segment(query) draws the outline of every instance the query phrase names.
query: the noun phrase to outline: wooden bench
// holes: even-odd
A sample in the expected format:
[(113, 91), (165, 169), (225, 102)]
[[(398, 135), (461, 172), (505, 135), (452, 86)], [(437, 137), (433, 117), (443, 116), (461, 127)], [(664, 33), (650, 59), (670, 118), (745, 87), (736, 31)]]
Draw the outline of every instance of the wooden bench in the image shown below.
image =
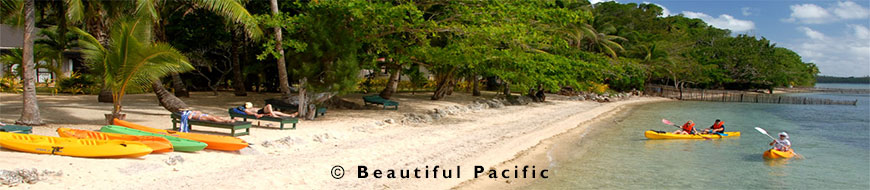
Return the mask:
[(0, 131), (7, 132), (11, 132), (23, 134), (31, 134), (32, 132), (32, 127), (28, 126), (12, 125), (6, 125), (4, 126), (0, 126)]
[(280, 124), (280, 129), (283, 130), (284, 128), (284, 124), (287, 123), (291, 123), (293, 127), (289, 129), (296, 129), (296, 126), (298, 122), (298, 118), (288, 117), (279, 117), (281, 118), (271, 117), (265, 116), (258, 118), (255, 116), (244, 114), (240, 114), (233, 111), (233, 110), (237, 108), (230, 108), (229, 107), (228, 112), (231, 118), (233, 119), (236, 117), (243, 118), (244, 121), (247, 121), (247, 119), (251, 119), (267, 121), (279, 122)]
[[(192, 129), (192, 126), (195, 125), (211, 127), (231, 129), (231, 136), (235, 136), (250, 135), (251, 122), (241, 122), (227, 123), (207, 121), (189, 119), (188, 121), (189, 129)], [(173, 130), (179, 130), (179, 125), (181, 116), (176, 113), (171, 114), (173, 126)], [(243, 129), (246, 131), (236, 133), (236, 130), (240, 130)]]
[(397, 110), (398, 108), (399, 103), (391, 100), (384, 99), (378, 95), (374, 95), (370, 96), (365, 96), (363, 97), (364, 103), (367, 107), (368, 104), (376, 104), (383, 105), (383, 109), (385, 109), (386, 110), (388, 106), (394, 106), (393, 110)]

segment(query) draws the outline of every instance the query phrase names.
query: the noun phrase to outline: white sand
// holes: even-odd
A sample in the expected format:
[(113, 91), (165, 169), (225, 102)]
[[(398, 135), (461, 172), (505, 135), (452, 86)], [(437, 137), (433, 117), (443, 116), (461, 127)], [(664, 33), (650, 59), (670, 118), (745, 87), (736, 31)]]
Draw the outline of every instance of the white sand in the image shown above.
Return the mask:
[[(279, 187), (297, 189), (330, 189), (339, 188), (372, 189), (396, 188), (407, 189), (445, 189), (454, 187), (473, 178), (473, 166), (494, 167), (537, 145), (543, 140), (587, 124), (596, 118), (627, 104), (663, 101), (659, 98), (634, 98), (630, 100), (610, 103), (568, 101), (556, 96), (543, 103), (484, 110), (453, 115), (429, 124), (375, 126), (374, 122), (390, 118), (399, 120), (404, 113), (421, 113), (434, 108), (455, 105), (463, 105), (479, 98), (457, 93), (443, 101), (428, 101), (429, 92), (417, 95), (401, 94), (394, 98), (401, 103), (399, 111), (379, 110), (329, 110), (326, 116), (313, 121), (300, 121), (297, 130), (277, 130), (276, 126), (251, 128), (251, 135), (239, 137), (255, 145), (240, 152), (203, 151), (192, 153), (151, 154), (137, 159), (92, 159), (24, 153), (4, 149), (0, 150), (0, 169), (32, 168), (63, 171), (64, 175), (54, 180), (17, 186), (18, 188), (125, 189), (173, 189), (182, 188), (205, 189), (253, 188), (260, 189)], [(58, 126), (85, 129), (98, 129), (104, 121), (103, 114), (111, 112), (111, 103), (96, 103), (96, 96), (39, 96), (40, 109), (44, 120), (51, 125), (33, 128), (35, 134), (57, 136), (54, 131)], [(462, 167), (461, 179), (366, 179), (357, 179), (356, 165), (363, 165), (372, 169), (412, 169), (438, 165), (449, 168)], [(129, 121), (158, 128), (172, 128), (168, 113), (157, 105), (156, 99), (152, 94), (129, 95), (123, 105)], [(278, 95), (250, 93), (250, 97), (236, 97), (227, 92), (214, 97), (209, 93), (193, 93), (194, 98), (184, 99), (193, 108), (226, 117), (226, 108), (249, 101), (261, 107), (264, 99)], [(11, 123), (19, 117), (21, 106), (20, 94), (0, 94), (0, 122)], [(265, 147), (260, 143), (287, 137), (294, 139), (289, 145)], [(344, 166), (346, 175), (341, 179), (334, 179), (329, 172), (334, 165)], [(165, 164), (164, 160), (173, 155), (181, 155), (185, 162), (172, 166)], [(229, 130), (201, 127), (194, 127), (195, 132), (214, 132), (225, 134)], [(362, 103), (360, 95), (349, 95), (345, 99)]]

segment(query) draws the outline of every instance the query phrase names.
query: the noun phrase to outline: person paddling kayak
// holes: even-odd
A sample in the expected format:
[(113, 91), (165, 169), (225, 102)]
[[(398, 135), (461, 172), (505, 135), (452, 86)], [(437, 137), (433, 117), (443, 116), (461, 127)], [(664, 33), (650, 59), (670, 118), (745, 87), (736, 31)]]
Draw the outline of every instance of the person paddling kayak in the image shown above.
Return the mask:
[(690, 120), (680, 127), (681, 129), (678, 130), (673, 132), (673, 134), (695, 134), (695, 128), (694, 130), (695, 123), (691, 120)]
[(710, 128), (704, 130), (705, 135), (706, 134), (714, 133), (724, 133), (725, 129), (725, 127), (724, 122), (717, 118), (713, 124)]
[(773, 146), (776, 150), (785, 152), (789, 150), (791, 145), (790, 141), (788, 140), (789, 138), (787, 133), (785, 132), (778, 133), (780, 138), (775, 140), (768, 144)]

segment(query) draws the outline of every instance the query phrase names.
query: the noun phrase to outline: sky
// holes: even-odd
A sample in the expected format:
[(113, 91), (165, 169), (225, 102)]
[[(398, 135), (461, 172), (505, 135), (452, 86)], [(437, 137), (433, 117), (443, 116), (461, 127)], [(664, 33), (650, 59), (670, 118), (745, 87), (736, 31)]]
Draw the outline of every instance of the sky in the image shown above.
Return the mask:
[[(820, 71), (820, 75), (839, 76), (870, 76), (870, 26), (870, 0), (684, 0), (615, 0), (620, 3), (652, 3), (664, 8), (666, 15), (682, 15), (692, 18), (699, 18), (715, 27), (732, 30), (732, 34), (747, 34), (766, 38), (774, 43), (779, 47), (783, 47), (793, 50), (801, 56), (804, 62), (816, 63)], [(593, 3), (611, 0), (589, 0)]]

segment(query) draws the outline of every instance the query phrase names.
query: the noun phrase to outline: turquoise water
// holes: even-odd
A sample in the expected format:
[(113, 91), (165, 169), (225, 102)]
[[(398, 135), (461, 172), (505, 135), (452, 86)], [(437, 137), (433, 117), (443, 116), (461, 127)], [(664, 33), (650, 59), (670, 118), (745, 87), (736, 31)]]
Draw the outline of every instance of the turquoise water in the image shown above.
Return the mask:
[[(792, 94), (792, 96), (801, 96), (849, 100), (859, 99), (858, 106), (792, 105), (698, 102), (668, 102), (636, 106), (630, 111), (599, 123), (586, 133), (554, 145), (549, 153), (551, 178), (535, 180), (526, 188), (537, 189), (702, 189), (870, 189), (870, 95), (818, 94)], [(706, 140), (647, 140), (642, 133), (649, 129), (672, 131), (677, 128), (660, 123), (662, 117), (679, 124), (691, 119), (698, 123), (697, 127), (709, 127), (716, 118), (726, 121), (727, 131), (742, 131), (742, 137), (726, 139)], [(774, 161), (765, 161), (761, 154), (769, 148), (770, 139), (754, 130), (756, 126), (765, 128), (771, 135), (785, 130), (790, 134), (794, 150), (806, 158)]]

